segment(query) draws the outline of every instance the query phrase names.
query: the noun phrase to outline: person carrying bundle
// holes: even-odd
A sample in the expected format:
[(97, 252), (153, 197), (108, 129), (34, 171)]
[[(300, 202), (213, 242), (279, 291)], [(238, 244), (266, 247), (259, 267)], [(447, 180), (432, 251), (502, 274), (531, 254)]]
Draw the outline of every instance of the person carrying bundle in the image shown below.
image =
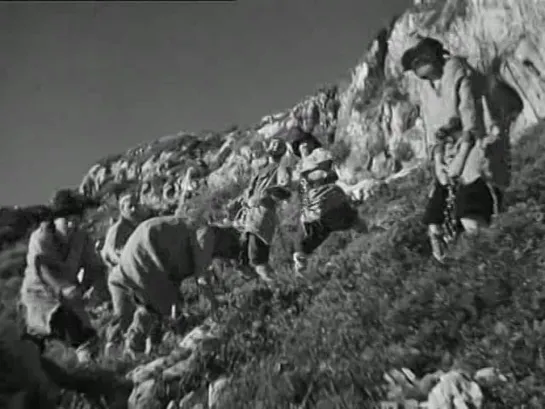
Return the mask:
[(365, 223), (360, 218), (357, 210), (352, 204), (350, 199), (336, 182), (338, 177), (333, 165), (333, 158), (330, 152), (322, 148), (316, 148), (308, 156), (303, 157), (300, 169), (301, 201), (301, 217), (296, 242), (296, 251), (293, 256), (296, 274), (301, 274), (306, 267), (308, 257), (335, 231), (342, 231), (354, 228), (362, 231), (366, 231)]
[(269, 263), (270, 247), (278, 224), (277, 205), (280, 201), (289, 199), (291, 195), (290, 187), (291, 183), (291, 170), (280, 163), (287, 150), (287, 145), (282, 139), (273, 138), (268, 147), (269, 163), (259, 170), (252, 179), (242, 198), (242, 207), (235, 218), (234, 224), (242, 233), (242, 249), (241, 261), (243, 265), (249, 264), (260, 278), (269, 283), (273, 282), (274, 271)]

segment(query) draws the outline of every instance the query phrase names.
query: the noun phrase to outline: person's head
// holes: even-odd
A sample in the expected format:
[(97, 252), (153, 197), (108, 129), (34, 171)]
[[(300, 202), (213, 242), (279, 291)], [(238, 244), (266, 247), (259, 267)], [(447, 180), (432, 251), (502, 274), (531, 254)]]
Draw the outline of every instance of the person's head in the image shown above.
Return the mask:
[(287, 137), (287, 138), (291, 145), (294, 154), (301, 158), (305, 157), (311, 154), (317, 148), (321, 147), (321, 143), (312, 135), (306, 132), (302, 129), (298, 127), (291, 129)]
[(279, 138), (272, 138), (267, 148), (267, 152), (271, 158), (275, 161), (280, 161), (280, 159), (284, 156), (287, 151), (287, 146), (285, 141)]
[(433, 80), (440, 78), (442, 74), (446, 56), (450, 53), (446, 50), (441, 42), (435, 39), (428, 37), (424, 37), (419, 40), (417, 44), (405, 51), (401, 59), (401, 63), (404, 71), (413, 71), (420, 79)]
[(132, 221), (136, 221), (141, 218), (142, 214), (137, 194), (132, 194), (127, 194), (122, 196), (119, 200), (119, 206), (120, 216), (128, 220)]
[(54, 223), (57, 231), (66, 236), (70, 236), (73, 231), (75, 231), (82, 221), (86, 210), (91, 207), (97, 207), (99, 203), (84, 197), (70, 189), (59, 189), (54, 195), (51, 201), (51, 206), (53, 213)]

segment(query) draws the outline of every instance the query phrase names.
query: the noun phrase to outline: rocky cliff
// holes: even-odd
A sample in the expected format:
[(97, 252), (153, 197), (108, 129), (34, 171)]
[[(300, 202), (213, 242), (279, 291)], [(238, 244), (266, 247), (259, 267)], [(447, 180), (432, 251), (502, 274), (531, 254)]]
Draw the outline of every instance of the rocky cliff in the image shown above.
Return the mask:
[(541, 31), (544, 4), (537, 0), (518, 1), (506, 0), (415, 0), (414, 5), (379, 32), (367, 49), (360, 63), (353, 69), (350, 83), (343, 88), (338, 84), (331, 84), (306, 97), (286, 111), (264, 117), (256, 125), (215, 132), (181, 132), (132, 149), (127, 152), (100, 161), (90, 169), (80, 185), (81, 190), (90, 193), (119, 191), (129, 188), (140, 192), (142, 202), (159, 209), (165, 209), (174, 204), (182, 187), (187, 169), (191, 167), (199, 169), (195, 174), (211, 188), (225, 187), (244, 178), (264, 155), (263, 142), (275, 135), (281, 135), (294, 122), (308, 126), (326, 144), (343, 152), (339, 170), (342, 186), (348, 190), (377, 179), (381, 179), (422, 162), (426, 157), (425, 123), (419, 110), (423, 103), (419, 83), (411, 73), (403, 75), (400, 65), (400, 57), (418, 35), (429, 35), (442, 40), (451, 53), (465, 57), (486, 76), (500, 79), (517, 91), (524, 104), (523, 112), (512, 126), (512, 137), (515, 141), (520, 131), (535, 123), (545, 115), (542, 99), (545, 88), (545, 37)]

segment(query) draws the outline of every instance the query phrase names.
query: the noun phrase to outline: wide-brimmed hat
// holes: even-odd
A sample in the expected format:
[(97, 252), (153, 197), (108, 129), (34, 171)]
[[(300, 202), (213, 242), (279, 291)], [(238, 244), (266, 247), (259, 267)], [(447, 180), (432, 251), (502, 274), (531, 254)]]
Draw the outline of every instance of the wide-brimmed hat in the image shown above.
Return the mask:
[(323, 146), (318, 139), (311, 134), (305, 131), (298, 126), (290, 129), (287, 134), (286, 139), (291, 146), (295, 155), (301, 157), (299, 150), (300, 145), (304, 143), (308, 143), (312, 145), (314, 149), (321, 147)]
[(444, 47), (443, 43), (436, 39), (429, 37), (418, 37), (416, 44), (406, 50), (403, 54), (401, 58), (401, 64), (404, 71), (408, 71), (412, 70), (413, 63), (417, 57), (419, 57), (425, 54), (437, 56), (442, 55), (448, 55), (449, 53)]
[(76, 215), (83, 215), (87, 209), (99, 207), (101, 203), (97, 200), (80, 194), (76, 191), (72, 189), (61, 189), (55, 192), (50, 202), (50, 206), (56, 217), (64, 217)]

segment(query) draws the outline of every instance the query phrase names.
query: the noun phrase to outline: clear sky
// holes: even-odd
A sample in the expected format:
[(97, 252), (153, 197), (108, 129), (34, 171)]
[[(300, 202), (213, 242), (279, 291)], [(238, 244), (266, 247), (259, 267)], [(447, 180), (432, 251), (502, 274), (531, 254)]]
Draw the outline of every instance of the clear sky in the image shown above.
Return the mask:
[(344, 75), (354, 66), (377, 31), (411, 4), (412, 0), (239, 0), (230, 2), (181, 1), (163, 2), (20, 2), (0, 2), (0, 175), (0, 205), (40, 203), (48, 199), (55, 188), (77, 185), (93, 163), (107, 154), (121, 152), (139, 143), (183, 130), (223, 129), (233, 124), (252, 124), (265, 115), (288, 108), (319, 85)]

